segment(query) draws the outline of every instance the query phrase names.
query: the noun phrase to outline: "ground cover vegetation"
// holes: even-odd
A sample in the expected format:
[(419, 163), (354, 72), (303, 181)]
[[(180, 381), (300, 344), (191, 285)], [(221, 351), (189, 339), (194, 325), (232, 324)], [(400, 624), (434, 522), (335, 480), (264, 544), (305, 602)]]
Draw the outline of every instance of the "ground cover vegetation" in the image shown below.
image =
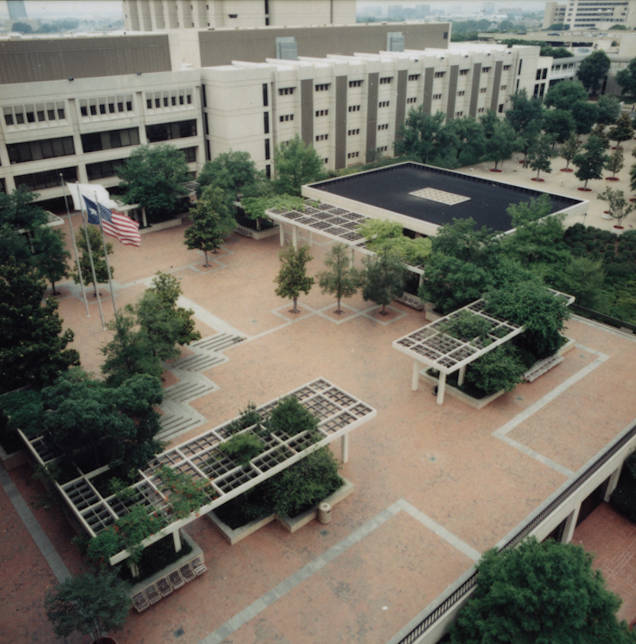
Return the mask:
[(451, 641), (455, 644), (475, 644), (485, 642), (529, 642), (558, 644), (612, 642), (616, 644), (626, 644), (636, 641), (636, 633), (629, 631), (625, 622), (619, 622), (615, 614), (622, 600), (606, 588), (600, 572), (592, 569), (592, 556), (579, 546), (563, 544), (549, 540), (541, 543), (531, 537), (515, 548), (498, 552), (493, 549), (484, 554), (478, 565), (477, 586), (458, 616), (451, 630)]

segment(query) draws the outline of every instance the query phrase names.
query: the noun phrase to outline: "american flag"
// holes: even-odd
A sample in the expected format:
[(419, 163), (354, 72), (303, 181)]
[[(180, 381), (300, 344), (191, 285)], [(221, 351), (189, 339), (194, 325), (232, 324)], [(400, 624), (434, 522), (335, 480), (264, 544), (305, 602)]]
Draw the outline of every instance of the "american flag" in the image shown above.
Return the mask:
[(141, 240), (138, 223), (129, 218), (124, 214), (108, 208), (99, 202), (91, 200), (84, 195), (82, 196), (86, 205), (88, 223), (100, 225), (100, 218), (104, 234), (108, 235), (115, 238), (123, 244), (135, 246), (140, 246)]

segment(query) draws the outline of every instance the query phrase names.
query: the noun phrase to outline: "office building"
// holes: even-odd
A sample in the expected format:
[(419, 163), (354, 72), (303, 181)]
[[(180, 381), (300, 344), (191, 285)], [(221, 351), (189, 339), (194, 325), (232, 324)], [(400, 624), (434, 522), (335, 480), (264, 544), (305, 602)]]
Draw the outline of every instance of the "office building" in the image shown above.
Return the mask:
[(629, 28), (636, 28), (636, 0), (568, 0), (568, 3), (547, 2), (544, 13), (543, 28), (547, 28), (553, 24), (565, 24), (571, 29), (607, 29), (615, 25), (623, 25)]

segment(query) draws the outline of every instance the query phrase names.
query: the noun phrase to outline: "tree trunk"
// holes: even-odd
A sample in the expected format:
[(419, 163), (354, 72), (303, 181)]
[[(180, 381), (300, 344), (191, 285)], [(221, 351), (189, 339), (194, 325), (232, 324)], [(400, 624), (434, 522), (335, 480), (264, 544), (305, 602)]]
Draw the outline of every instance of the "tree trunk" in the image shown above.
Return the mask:
[(383, 303), (381, 309), (380, 314), (382, 315), (386, 315), (386, 305), (384, 304)]
[(584, 188), (587, 188), (587, 186), (589, 179), (586, 179), (584, 184)]
[(204, 250), (205, 263), (205, 267), (207, 267), (209, 266), (208, 259), (208, 251), (206, 250)]
[(56, 290), (55, 286), (55, 282), (52, 280), (51, 279), (52, 291), (53, 295), (57, 295), (59, 293)]
[(537, 173), (536, 177), (538, 180), (540, 173), (540, 169), (537, 169)]
[(297, 297), (294, 297), (293, 300), (293, 307), (292, 311), (293, 313), (297, 313), (298, 312), (297, 303)]
[(97, 287), (96, 283), (93, 283), (94, 289), (94, 297), (97, 297)]
[(337, 314), (341, 314), (342, 313), (341, 306), (341, 297), (338, 297), (337, 300), (337, 307), (336, 312)]

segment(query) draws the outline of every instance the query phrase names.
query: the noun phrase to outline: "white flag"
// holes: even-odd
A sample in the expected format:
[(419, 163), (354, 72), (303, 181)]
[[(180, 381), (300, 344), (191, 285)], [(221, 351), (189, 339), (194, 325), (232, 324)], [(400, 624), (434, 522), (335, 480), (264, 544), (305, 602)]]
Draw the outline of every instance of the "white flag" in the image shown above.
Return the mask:
[(117, 204), (111, 199), (107, 190), (103, 185), (96, 184), (66, 183), (73, 200), (73, 210), (83, 210), (85, 206), (82, 198), (85, 196), (91, 199), (95, 199), (109, 208), (118, 208)]

